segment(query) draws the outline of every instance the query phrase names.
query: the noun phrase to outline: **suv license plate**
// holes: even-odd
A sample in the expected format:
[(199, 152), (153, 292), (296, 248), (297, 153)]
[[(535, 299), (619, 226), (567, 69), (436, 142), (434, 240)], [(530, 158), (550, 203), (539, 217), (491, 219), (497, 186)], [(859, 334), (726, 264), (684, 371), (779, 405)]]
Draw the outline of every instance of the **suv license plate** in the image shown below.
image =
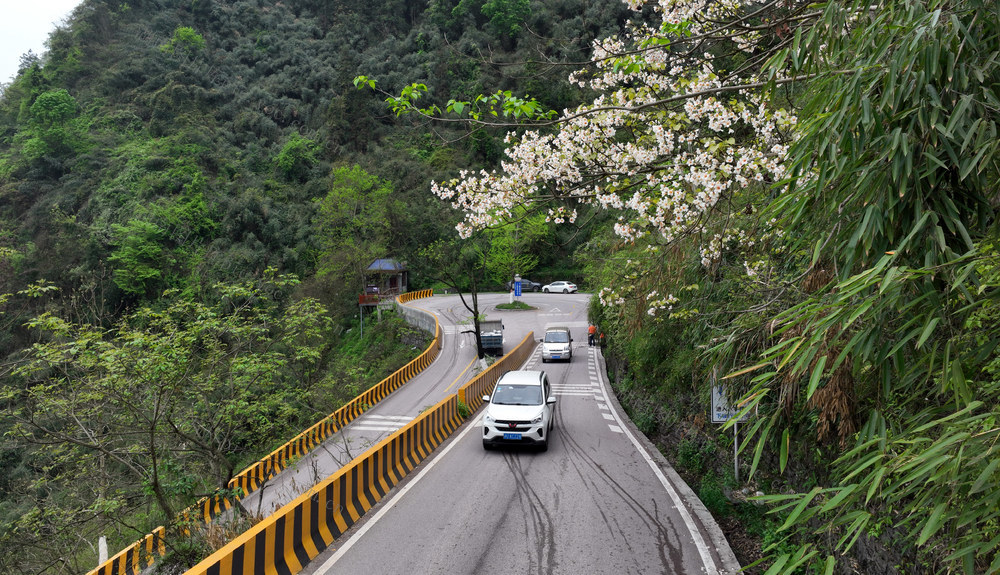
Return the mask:
[(522, 434), (518, 433), (504, 433), (502, 437), (506, 440), (521, 440), (522, 438)]
[(561, 356), (558, 354), (554, 354), (553, 356), (552, 354), (552, 359), (560, 359)]

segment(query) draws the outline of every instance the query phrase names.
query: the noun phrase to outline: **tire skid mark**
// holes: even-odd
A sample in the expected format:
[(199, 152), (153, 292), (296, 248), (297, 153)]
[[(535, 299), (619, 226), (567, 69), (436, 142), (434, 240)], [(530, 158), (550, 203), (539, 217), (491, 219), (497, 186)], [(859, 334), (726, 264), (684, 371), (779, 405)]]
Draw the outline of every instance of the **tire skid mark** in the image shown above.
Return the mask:
[[(618, 496), (618, 500), (633, 512), (633, 517), (638, 519), (654, 533), (657, 544), (657, 552), (665, 572), (684, 573), (684, 568), (681, 557), (678, 532), (672, 529), (659, 518), (659, 513), (652, 513), (611, 478), (604, 468), (591, 459), (575, 440), (566, 440), (564, 435), (564, 443), (575, 456), (569, 459), (578, 476), (590, 487), (590, 492), (604, 494), (609, 491)], [(616, 507), (609, 504), (609, 498), (591, 498), (603, 520), (604, 526), (611, 537), (624, 543), (631, 552), (635, 550), (621, 528)], [(646, 566), (634, 562), (634, 572), (641, 573)], [(581, 460), (589, 464), (584, 466), (577, 465)], [(633, 553), (630, 557), (637, 558), (640, 554)]]
[(530, 542), (530, 535), (533, 530), (536, 535), (534, 549), (529, 549), (529, 568), (540, 575), (554, 572), (558, 565), (556, 558), (555, 528), (551, 512), (547, 508), (542, 499), (533, 488), (525, 476), (521, 454), (517, 452), (505, 452), (503, 458), (508, 467), (515, 476), (516, 493), (525, 523), (525, 532)]
[[(663, 566), (670, 568), (672, 572), (679, 573), (684, 571), (680, 544), (682, 533), (663, 520), (653, 500), (654, 510), (652, 512), (626, 489), (622, 487), (606, 469), (589, 455), (587, 451), (571, 433), (562, 433), (560, 438), (562, 443), (574, 455), (568, 459), (580, 478), (591, 487), (594, 493), (604, 493), (610, 489), (624, 505), (633, 511), (635, 517), (641, 520), (648, 527), (655, 532), (658, 543), (658, 552)], [(610, 534), (620, 538), (622, 534), (619, 526), (608, 521), (603, 509), (600, 511)], [(599, 498), (592, 498), (598, 507), (602, 506), (603, 500)], [(622, 538), (628, 546), (627, 538)]]

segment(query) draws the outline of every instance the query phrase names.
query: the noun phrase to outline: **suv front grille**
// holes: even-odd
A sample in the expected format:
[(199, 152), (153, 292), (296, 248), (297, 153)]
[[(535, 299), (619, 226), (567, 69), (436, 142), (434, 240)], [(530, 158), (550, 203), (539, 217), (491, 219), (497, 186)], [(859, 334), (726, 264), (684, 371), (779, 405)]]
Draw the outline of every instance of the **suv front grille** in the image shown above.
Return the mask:
[(494, 425), (497, 430), (503, 432), (522, 431), (526, 431), (530, 429), (530, 422), (526, 421), (496, 420)]

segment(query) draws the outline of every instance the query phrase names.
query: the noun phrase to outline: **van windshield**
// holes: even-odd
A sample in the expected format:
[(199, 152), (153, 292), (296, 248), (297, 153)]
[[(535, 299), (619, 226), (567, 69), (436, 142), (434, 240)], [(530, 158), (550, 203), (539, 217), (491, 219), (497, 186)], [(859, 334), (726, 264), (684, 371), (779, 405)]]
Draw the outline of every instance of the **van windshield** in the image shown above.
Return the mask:
[(500, 405), (538, 405), (542, 404), (542, 398), (541, 387), (537, 385), (499, 385), (496, 390), (493, 397), (492, 403)]
[(553, 331), (545, 333), (545, 343), (568, 343), (570, 339), (569, 338), (569, 333), (565, 331)]

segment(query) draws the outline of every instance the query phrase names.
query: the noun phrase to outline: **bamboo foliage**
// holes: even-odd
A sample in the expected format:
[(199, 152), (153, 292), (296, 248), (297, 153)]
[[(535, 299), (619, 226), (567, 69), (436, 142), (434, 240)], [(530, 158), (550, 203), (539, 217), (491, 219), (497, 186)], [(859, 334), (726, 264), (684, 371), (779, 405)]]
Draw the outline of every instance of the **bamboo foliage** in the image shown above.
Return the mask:
[[(770, 348), (753, 361), (745, 408), (768, 414), (756, 421), (742, 447), (753, 452), (753, 469), (757, 472), (763, 452), (777, 443), (782, 468), (788, 457), (789, 406), (817, 412), (817, 434), (827, 437), (835, 425), (844, 450), (833, 466), (832, 482), (808, 492), (765, 497), (784, 518), (784, 532), (819, 532), (836, 542), (825, 566), (832, 573), (836, 555), (846, 552), (875, 525), (886, 523), (903, 531), (908, 542), (932, 554), (932, 569), (979, 573), (1000, 573), (1000, 478), (997, 447), (999, 385), (990, 370), (995, 352), (993, 303), (998, 293), (993, 205), (998, 173), (997, 127), (1000, 122), (1000, 22), (996, 4), (973, 2), (896, 2), (826, 6), (822, 17), (772, 60), (770, 65), (816, 76), (806, 89), (809, 96), (801, 140), (792, 148), (796, 169), (789, 191), (772, 202), (770, 213), (783, 221), (800, 253), (812, 253), (812, 265), (830, 261), (838, 275), (822, 289), (804, 289), (802, 299), (776, 315)], [(801, 547), (797, 553), (780, 554), (768, 573), (792, 573), (799, 564), (819, 558), (818, 548)]]

